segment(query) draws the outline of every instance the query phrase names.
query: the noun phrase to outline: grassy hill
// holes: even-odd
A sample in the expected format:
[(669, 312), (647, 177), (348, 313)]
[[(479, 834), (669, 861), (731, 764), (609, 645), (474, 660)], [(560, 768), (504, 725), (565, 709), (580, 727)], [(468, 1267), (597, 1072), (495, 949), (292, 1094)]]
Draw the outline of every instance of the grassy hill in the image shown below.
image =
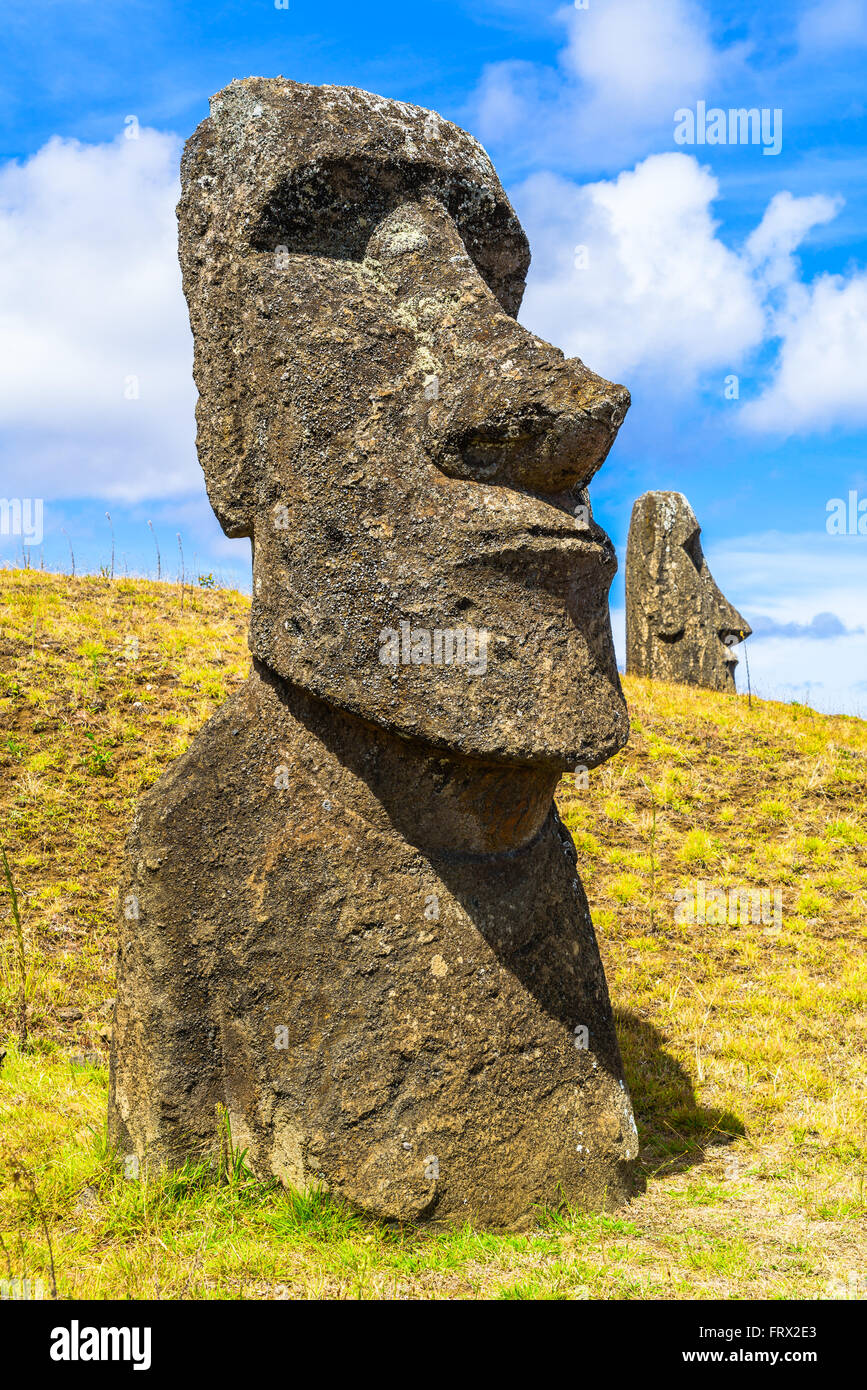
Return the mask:
[[(231, 1153), (218, 1172), (199, 1170), (148, 1183), (124, 1179), (106, 1148), (104, 1124), (115, 940), (114, 907), (120, 851), (135, 802), (247, 672), (246, 598), (236, 593), (145, 582), (0, 571), (0, 836), (17, 893), (21, 931), (15, 929), (11, 894), (0, 884), (0, 1169), (0, 1277), (41, 1278), (50, 1292), (52, 1258), (60, 1297), (505, 1297), (622, 1298), (867, 1296), (865, 1205), (867, 1005), (867, 723), (787, 705), (626, 679), (632, 731), (629, 747), (581, 787), (564, 778), (557, 800), (573, 833), (604, 959), (639, 1128), (647, 1191), (616, 1216), (542, 1213), (538, 1232), (514, 1237), (387, 1230), (344, 1211), (321, 1196), (286, 1193), (255, 1182)], [(782, 891), (782, 920), (709, 925), (675, 921), (675, 893), (698, 885)], [(22, 963), (25, 971), (27, 1048), (17, 1046)]]

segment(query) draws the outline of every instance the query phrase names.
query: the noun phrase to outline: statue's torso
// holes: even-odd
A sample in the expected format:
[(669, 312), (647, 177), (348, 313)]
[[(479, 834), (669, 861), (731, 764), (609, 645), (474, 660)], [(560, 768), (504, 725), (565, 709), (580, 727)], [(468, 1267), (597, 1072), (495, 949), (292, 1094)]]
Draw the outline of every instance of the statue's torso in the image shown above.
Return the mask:
[(557, 1186), (566, 1199), (617, 1200), (637, 1145), (598, 951), (570, 840), (553, 809), (537, 838), (520, 851), (495, 855), (426, 854), (382, 819), (374, 825), (345, 796), (335, 756), (291, 715), (278, 690), (254, 677), (218, 712), (140, 806), (128, 845), (112, 1089), (113, 1130), (123, 1146), (173, 1162), (218, 1144), (217, 1105), (228, 1109), (234, 1142), (257, 1173), (300, 1185), (317, 1183), (387, 1218), (522, 1224)]

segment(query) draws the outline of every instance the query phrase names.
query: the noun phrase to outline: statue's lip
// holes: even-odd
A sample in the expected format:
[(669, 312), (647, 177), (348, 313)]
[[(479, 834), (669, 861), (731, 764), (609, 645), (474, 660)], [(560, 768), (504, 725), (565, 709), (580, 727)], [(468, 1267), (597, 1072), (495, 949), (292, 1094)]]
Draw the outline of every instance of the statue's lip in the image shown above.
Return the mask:
[(577, 524), (570, 526), (549, 526), (534, 524), (512, 530), (490, 530), (486, 528), (475, 536), (473, 548), (476, 554), (497, 555), (517, 553), (591, 559), (601, 564), (610, 563), (615, 557), (614, 547), (608, 535), (598, 526), (581, 526)]

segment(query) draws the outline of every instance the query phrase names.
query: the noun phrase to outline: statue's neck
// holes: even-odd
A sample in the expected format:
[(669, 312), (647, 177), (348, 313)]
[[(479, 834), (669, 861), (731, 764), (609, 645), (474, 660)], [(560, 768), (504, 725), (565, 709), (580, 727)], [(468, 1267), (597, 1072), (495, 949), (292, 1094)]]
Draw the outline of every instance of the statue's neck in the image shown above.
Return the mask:
[(281, 679), (254, 658), (252, 679), (268, 685), (298, 729), (296, 753), (321, 782), (324, 776), (333, 794), (346, 808), (377, 826), (391, 825), (409, 842), (430, 853), (487, 854), (508, 852), (528, 845), (538, 834), (551, 810), (554, 792), (560, 773), (555, 769), (482, 762), (401, 737), (336, 708)]

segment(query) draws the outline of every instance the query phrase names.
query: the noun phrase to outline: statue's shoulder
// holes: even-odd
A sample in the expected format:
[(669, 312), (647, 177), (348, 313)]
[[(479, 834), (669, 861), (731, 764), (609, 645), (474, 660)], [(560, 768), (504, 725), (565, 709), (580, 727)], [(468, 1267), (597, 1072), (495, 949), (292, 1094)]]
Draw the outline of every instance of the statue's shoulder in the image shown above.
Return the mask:
[(250, 747), (260, 733), (258, 714), (248, 683), (244, 683), (230, 699), (220, 706), (194, 737), (186, 751), (171, 763), (152, 786), (142, 796), (135, 810), (132, 833), (154, 833), (183, 821), (204, 826), (231, 802), (233, 790), (243, 781), (243, 771)]
[[(360, 846), (374, 842), (393, 852), (395, 846), (333, 799), (331, 764), (317, 762), (317, 750), (281, 698), (279, 686), (254, 674), (203, 726), (183, 755), (173, 762), (139, 802), (126, 843), (128, 874), (151, 919), (179, 922), (187, 933), (190, 921), (212, 917), (229, 926), (242, 918), (264, 919), (273, 910), (285, 914), (288, 903), (304, 903), (303, 911), (337, 910), (357, 883)], [(404, 846), (405, 855), (415, 863), (419, 857)], [(381, 858), (372, 877), (381, 871)]]
[(292, 853), (308, 860), (340, 858), (371, 830), (332, 804), (331, 767), (312, 756), (304, 730), (281, 697), (279, 683), (266, 681), (254, 673), (199, 731), (186, 751), (168, 766), (160, 778), (139, 800), (127, 842), (128, 855), (173, 863), (177, 869), (219, 862), (224, 872), (229, 862), (242, 874), (247, 865)]

